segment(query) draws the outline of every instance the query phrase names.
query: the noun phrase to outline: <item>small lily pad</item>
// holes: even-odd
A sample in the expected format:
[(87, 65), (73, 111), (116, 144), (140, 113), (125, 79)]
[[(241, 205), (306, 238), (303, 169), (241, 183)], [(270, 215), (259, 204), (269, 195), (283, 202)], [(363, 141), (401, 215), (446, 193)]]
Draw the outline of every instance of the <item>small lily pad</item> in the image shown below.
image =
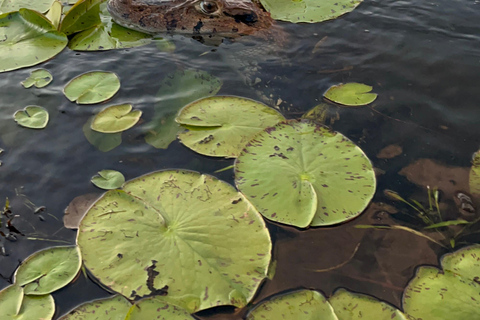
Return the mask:
[(480, 195), (480, 151), (477, 151), (474, 155), (473, 157), (472, 164), (469, 175), (469, 183), (470, 193), (477, 195)]
[(37, 319), (41, 319), (48, 320), (52, 319), (55, 312), (55, 306), (53, 297), (51, 295), (33, 296), (24, 295), (24, 289), (17, 285), (12, 285), (0, 291), (0, 319), (28, 320)]
[(96, 300), (83, 304), (72, 310), (67, 314), (61, 317), (59, 320), (86, 320), (90, 319), (107, 320), (121, 320), (125, 319), (132, 305), (124, 296), (116, 295), (108, 298)]
[(35, 1), (29, 0), (4, 0), (0, 2), (0, 13), (11, 12), (20, 10), (21, 8), (25, 8), (43, 13), (49, 9), (52, 4), (54, 0), (33, 0)]
[(41, 129), (45, 128), (49, 120), (49, 115), (47, 110), (41, 107), (37, 106), (28, 106), (22, 110), (15, 111), (14, 117), (15, 121), (21, 126), (34, 129)]
[(74, 101), (78, 104), (93, 104), (102, 102), (107, 100), (114, 96), (120, 87), (120, 81), (116, 74), (112, 72), (94, 71), (80, 75), (73, 79), (65, 86), (64, 91), (65, 96), (71, 101)]
[(39, 13), (28, 9), (21, 9), (18, 11), (2, 14), (0, 16), (0, 57), (0, 72), (12, 70), (35, 65), (45, 61), (53, 57), (62, 51), (66, 47), (68, 40), (65, 34), (58, 32), (48, 19)]
[(358, 83), (348, 83), (342, 84), (331, 86), (324, 95), (324, 97), (334, 102), (342, 105), (351, 106), (361, 106), (366, 105), (372, 103), (376, 99), (378, 95), (374, 93), (369, 93), (373, 88), (367, 85)]
[(332, 131), (324, 126), (309, 120), (290, 120), (266, 129), (257, 135), (248, 143), (235, 162), (235, 181), (238, 188), (252, 202), (262, 215), (268, 219), (282, 223), (304, 228), (310, 226), (326, 226), (351, 220), (360, 214), (366, 207), (375, 193), (376, 181), (372, 165), (361, 149), (340, 133)]
[(72, 281), (80, 269), (81, 263), (80, 250), (75, 246), (67, 246), (63, 247), (58, 247), (50, 248), (34, 253), (21, 263), (15, 273), (15, 283), (24, 288), (24, 293), (28, 295), (43, 295), (51, 293), (63, 287)]
[(39, 69), (32, 71), (30, 77), (29, 77), (21, 83), (25, 88), (29, 88), (33, 86), (37, 87), (38, 88), (42, 88), (46, 86), (52, 82), (53, 78), (49, 71), (44, 69)]
[(182, 109), (175, 120), (189, 130), (179, 134), (179, 138), (184, 145), (193, 150), (201, 154), (211, 156), (232, 158), (237, 157), (248, 141), (256, 134), (266, 128), (272, 126), (285, 119), (279, 112), (263, 104), (256, 101), (244, 98), (228, 96), (215, 96), (196, 101), (188, 105)]
[(141, 300), (134, 305), (131, 309), (128, 315), (124, 320), (134, 320), (157, 319), (180, 320), (196, 320), (186, 310), (178, 306), (166, 303), (158, 298), (149, 298)]
[(122, 142), (122, 137), (121, 133), (117, 133), (109, 134), (97, 132), (92, 130), (91, 127), (94, 117), (91, 117), (84, 125), (82, 128), (84, 135), (89, 143), (102, 152), (107, 152), (112, 150), (119, 146)]
[(116, 133), (124, 131), (129, 129), (135, 125), (139, 120), (143, 112), (139, 110), (132, 110), (132, 104), (123, 104), (121, 105), (117, 105), (111, 106), (106, 108), (96, 115), (91, 125), (92, 130), (99, 132), (106, 133)]
[(114, 170), (103, 170), (97, 173), (99, 174), (93, 177), (92, 176), (91, 182), (96, 186), (99, 188), (107, 190), (115, 189), (119, 188), (125, 183), (125, 179), (122, 173), (119, 172)]

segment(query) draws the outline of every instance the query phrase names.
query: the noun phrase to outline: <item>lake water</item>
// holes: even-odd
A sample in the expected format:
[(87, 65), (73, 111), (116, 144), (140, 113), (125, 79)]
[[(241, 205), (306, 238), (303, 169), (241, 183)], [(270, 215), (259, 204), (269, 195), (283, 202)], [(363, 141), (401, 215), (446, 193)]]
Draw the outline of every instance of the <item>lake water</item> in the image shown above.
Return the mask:
[[(269, 96), (287, 117), (295, 118), (322, 102), (322, 95), (330, 86), (343, 82), (357, 82), (371, 85), (380, 96), (371, 106), (355, 108), (330, 107), (328, 124), (360, 145), (379, 172), (377, 193), (370, 208), (357, 219), (339, 226), (304, 231), (268, 223), (274, 242), (274, 258), (278, 261), (275, 277), (263, 285), (253, 303), (278, 292), (303, 287), (318, 289), (329, 295), (338, 287), (373, 295), (400, 308), (402, 290), (420, 264), (438, 265), (438, 256), (448, 251), (409, 232), (355, 229), (356, 224), (403, 224), (411, 227), (420, 226), (418, 221), (401, 214), (390, 216), (386, 207), (377, 203), (385, 202), (407, 212), (406, 207), (385, 197), (382, 190), (390, 189), (427, 204), (426, 184), (441, 190), (442, 213), (453, 219), (460, 218), (453, 200), (456, 191), (468, 192), (468, 173), (473, 153), (479, 149), (480, 120), (480, 1), (466, 0), (412, 1), (365, 1), (355, 11), (333, 21), (317, 24), (299, 24), (279, 23), (290, 36), (288, 44), (270, 57), (259, 62), (261, 68), (254, 76), (262, 81), (253, 87), (246, 85), (231, 57), (239, 44), (208, 46), (184, 37), (167, 37), (177, 46), (174, 53), (162, 52), (155, 44), (131, 49), (102, 52), (74, 52), (67, 49), (53, 59), (41, 65), (53, 74), (55, 82), (43, 89), (24, 89), (20, 84), (35, 67), (0, 74), (0, 147), (5, 150), (0, 156), (0, 204), (6, 196), (10, 199), (13, 213), (19, 215), (14, 225), (26, 235), (13, 242), (0, 240), (9, 256), (0, 256), (0, 288), (6, 287), (18, 263), (33, 252), (49, 246), (75, 242), (76, 232), (63, 228), (62, 220), (64, 209), (74, 197), (89, 193), (102, 193), (89, 182), (91, 177), (103, 169), (119, 170), (129, 179), (149, 172), (169, 168), (183, 168), (212, 174), (228, 182), (233, 183), (233, 171), (213, 172), (232, 164), (231, 160), (214, 159), (198, 155), (175, 141), (166, 149), (157, 149), (144, 142), (145, 131), (140, 125), (123, 133), (121, 145), (109, 152), (100, 152), (86, 140), (82, 128), (89, 118), (106, 105), (129, 102), (144, 112), (143, 118), (148, 121), (165, 98), (156, 95), (166, 74), (185, 69), (201, 69), (223, 80), (219, 94), (243, 96), (258, 100)], [(118, 94), (104, 105), (79, 106), (68, 101), (61, 92), (65, 84), (79, 74), (94, 70), (112, 71), (119, 75), (122, 85)], [(83, 301), (109, 295), (94, 283), (81, 275), (77, 281), (54, 294), (58, 317)], [(18, 127), (11, 117), (14, 111), (33, 104), (45, 107), (50, 112), (50, 122), (45, 130), (36, 131)], [(226, 307), (198, 314), (201, 319), (240, 319), (245, 312)], [(390, 159), (378, 156), (380, 151), (391, 144), (402, 147), (402, 153)], [(474, 234), (461, 240), (465, 243), (479, 242)], [(35, 207), (46, 206), (45, 212), (34, 214)]]

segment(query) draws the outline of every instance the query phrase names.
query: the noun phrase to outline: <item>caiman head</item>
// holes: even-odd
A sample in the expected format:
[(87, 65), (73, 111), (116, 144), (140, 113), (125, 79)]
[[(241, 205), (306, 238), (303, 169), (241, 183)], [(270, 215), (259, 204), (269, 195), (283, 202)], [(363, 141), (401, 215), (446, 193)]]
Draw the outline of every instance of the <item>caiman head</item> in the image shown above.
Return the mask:
[(155, 34), (162, 33), (175, 33), (193, 35), (215, 35), (224, 36), (247, 35), (253, 34), (258, 31), (268, 29), (273, 24), (273, 20), (268, 13), (252, 0), (108, 0), (108, 9), (115, 22), (125, 27), (147, 33)]

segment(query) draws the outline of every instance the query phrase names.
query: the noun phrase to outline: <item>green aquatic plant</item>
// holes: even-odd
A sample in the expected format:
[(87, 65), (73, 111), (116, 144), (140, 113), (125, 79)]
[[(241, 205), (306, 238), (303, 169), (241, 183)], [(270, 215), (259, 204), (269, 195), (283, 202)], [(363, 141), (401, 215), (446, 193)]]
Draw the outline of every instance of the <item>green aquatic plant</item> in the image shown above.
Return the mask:
[(28, 320), (37, 319), (51, 320), (55, 312), (55, 306), (53, 297), (50, 295), (32, 296), (24, 294), (24, 289), (20, 286), (14, 284), (0, 291), (0, 318), (3, 319)]
[(33, 1), (29, 0), (5, 0), (0, 2), (0, 14), (10, 12), (17, 11), (22, 8), (33, 10), (43, 13), (47, 11), (51, 6), (54, 0), (37, 0)]
[(19, 110), (15, 112), (14, 116), (14, 120), (21, 126), (28, 128), (35, 129), (43, 129), (46, 127), (49, 120), (49, 114), (47, 110), (42, 107), (38, 106), (26, 106), (23, 110)]
[(113, 72), (99, 71), (91, 71), (78, 76), (68, 82), (64, 88), (64, 94), (69, 100), (78, 104), (94, 104), (106, 101), (115, 95), (120, 88), (120, 81), (117, 75)]
[(120, 295), (115, 295), (107, 298), (100, 299), (85, 303), (79, 306), (72, 310), (68, 313), (60, 318), (58, 320), (82, 320), (93, 319), (99, 315), (101, 315), (101, 320), (124, 320), (132, 305), (126, 298)]
[(25, 80), (20, 83), (26, 88), (29, 88), (33, 86), (37, 88), (42, 88), (46, 86), (52, 82), (53, 78), (53, 77), (48, 70), (42, 69), (37, 69), (33, 71), (32, 71), (30, 76)]
[(91, 129), (91, 125), (95, 117), (93, 116), (83, 125), (82, 130), (87, 141), (101, 152), (107, 152), (112, 150), (119, 146), (122, 142), (122, 133), (110, 133), (112, 134), (98, 132)]
[(132, 110), (133, 108), (131, 104), (123, 104), (119, 105), (110, 106), (104, 109), (95, 116), (91, 125), (91, 129), (98, 132), (105, 133), (118, 133), (127, 130), (131, 128), (139, 121), (143, 111), (137, 110)]
[(356, 83), (346, 83), (332, 86), (325, 92), (324, 97), (331, 101), (342, 105), (349, 106), (361, 106), (369, 104), (376, 100), (378, 95), (374, 93), (371, 93), (372, 87), (364, 84)]
[(125, 178), (122, 173), (114, 170), (103, 170), (98, 172), (97, 176), (92, 177), (91, 182), (97, 187), (102, 189), (109, 190), (119, 188), (125, 183)]

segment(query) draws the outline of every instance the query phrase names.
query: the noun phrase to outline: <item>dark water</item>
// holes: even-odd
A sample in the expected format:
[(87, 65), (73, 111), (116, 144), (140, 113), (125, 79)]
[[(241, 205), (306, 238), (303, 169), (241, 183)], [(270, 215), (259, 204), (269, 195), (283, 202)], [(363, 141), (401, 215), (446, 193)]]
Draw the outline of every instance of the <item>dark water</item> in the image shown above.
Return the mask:
[[(108, 70), (118, 74), (122, 83), (121, 91), (107, 104), (129, 102), (143, 111), (146, 120), (153, 116), (155, 104), (161, 99), (156, 94), (165, 75), (186, 68), (204, 70), (222, 79), (224, 84), (219, 94), (235, 95), (259, 99), (261, 95), (272, 96), (286, 116), (293, 118), (320, 103), (324, 92), (332, 85), (342, 82), (358, 82), (372, 85), (379, 97), (371, 107), (329, 109), (339, 119), (330, 124), (358, 144), (382, 173), (378, 177), (378, 189), (373, 201), (403, 207), (386, 199), (382, 190), (391, 189), (425, 203), (427, 199), (424, 184), (440, 187), (444, 212), (452, 218), (459, 217), (453, 199), (454, 191), (468, 191), (468, 171), (473, 153), (479, 149), (480, 22), (480, 2), (471, 0), (409, 1), (366, 1), (354, 11), (334, 21), (318, 24), (282, 24), (291, 41), (271, 59), (260, 62), (261, 70), (255, 75), (263, 81), (254, 87), (247, 86), (231, 62), (234, 45), (207, 46), (188, 38), (176, 37), (171, 39), (177, 48), (173, 54), (160, 51), (155, 45), (118, 51), (79, 53), (68, 50), (41, 66), (53, 73), (54, 82), (45, 89), (25, 89), (19, 84), (31, 73), (29, 69), (0, 74), (0, 147), (6, 151), (0, 155), (0, 203), (7, 196), (11, 201), (12, 211), (20, 216), (14, 224), (27, 236), (20, 236), (17, 242), (1, 240), (9, 256), (0, 256), (0, 288), (7, 286), (19, 261), (41, 248), (75, 241), (76, 232), (62, 228), (63, 211), (73, 198), (82, 194), (100, 192), (88, 181), (97, 172), (106, 168), (120, 171), (129, 179), (148, 172), (168, 168), (184, 168), (209, 173), (229, 182), (233, 180), (232, 171), (213, 174), (215, 170), (229, 166), (232, 161), (207, 158), (196, 154), (174, 141), (167, 150), (156, 149), (145, 143), (142, 125), (123, 133), (121, 146), (107, 153), (100, 152), (87, 142), (81, 130), (87, 119), (105, 106), (79, 106), (69, 102), (61, 92), (64, 85), (77, 74), (93, 70)], [(406, 232), (354, 229), (355, 224), (400, 223), (413, 227), (421, 225), (416, 221), (397, 214), (395, 222), (382, 208), (372, 205), (360, 218), (340, 226), (302, 231), (269, 223), (274, 243), (274, 257), (278, 262), (276, 276), (264, 284), (253, 303), (280, 291), (303, 287), (319, 289), (329, 296), (338, 286), (373, 295), (400, 307), (402, 290), (419, 264), (437, 264), (439, 255), (447, 250)], [(82, 275), (77, 281), (54, 294), (58, 316), (82, 302), (108, 294)], [(37, 131), (19, 128), (12, 119), (13, 112), (30, 104), (40, 105), (48, 109), (51, 121), (45, 130)], [(246, 312), (223, 308), (216, 312), (204, 311), (199, 317), (207, 319), (237, 319)], [(412, 174), (418, 178), (417, 185), (398, 172), (420, 159), (435, 160)], [(391, 159), (379, 159), (376, 154), (391, 144), (402, 146), (402, 154)], [(33, 210), (39, 206), (47, 206), (42, 219)], [(474, 235), (463, 239), (465, 243), (479, 241)]]

